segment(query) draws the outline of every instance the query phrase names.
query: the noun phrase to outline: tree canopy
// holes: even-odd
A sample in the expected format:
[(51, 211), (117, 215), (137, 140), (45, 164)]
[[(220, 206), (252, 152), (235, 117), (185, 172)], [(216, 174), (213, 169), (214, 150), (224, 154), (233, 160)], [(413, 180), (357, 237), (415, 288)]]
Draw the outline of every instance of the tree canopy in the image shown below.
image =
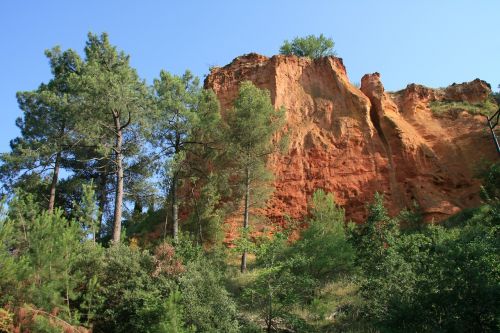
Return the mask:
[(280, 48), (279, 53), (285, 55), (293, 55), (301, 57), (307, 57), (315, 59), (327, 56), (332, 56), (336, 55), (334, 48), (335, 43), (332, 38), (325, 37), (322, 33), (318, 37), (314, 35), (309, 35), (305, 37), (296, 37), (290, 42), (286, 39)]

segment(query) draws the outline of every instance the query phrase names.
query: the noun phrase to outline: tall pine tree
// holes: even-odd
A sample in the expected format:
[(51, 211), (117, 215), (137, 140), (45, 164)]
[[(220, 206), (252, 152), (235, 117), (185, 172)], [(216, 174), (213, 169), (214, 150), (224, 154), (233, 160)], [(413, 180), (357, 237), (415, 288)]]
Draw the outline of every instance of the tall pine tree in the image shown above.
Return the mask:
[[(244, 194), (243, 228), (246, 232), (249, 227), (249, 217), (252, 194), (260, 190), (268, 184), (272, 175), (266, 168), (267, 156), (277, 151), (281, 140), (272, 140), (283, 125), (284, 109), (276, 110), (272, 104), (269, 92), (256, 87), (249, 81), (241, 83), (238, 96), (234, 104), (234, 109), (228, 113), (227, 120), (228, 125), (227, 138), (229, 145), (228, 152), (232, 159), (234, 167), (234, 175)], [(241, 271), (246, 272), (246, 263), (247, 251), (243, 250), (241, 262)], [(253, 198), (262, 203), (267, 197), (260, 195)]]
[(78, 88), (82, 103), (82, 108), (86, 110), (85, 128), (82, 128), (88, 141), (98, 150), (100, 157), (109, 160), (115, 178), (115, 191), (113, 221), (113, 234), (112, 238), (115, 243), (120, 242), (124, 192), (124, 171), (127, 166), (124, 162), (124, 157), (129, 157), (132, 164), (137, 157), (140, 145), (140, 124), (146, 116), (144, 111), (148, 107), (147, 90), (145, 83), (140, 80), (135, 70), (130, 66), (129, 57), (123, 52), (119, 52), (116, 47), (111, 45), (107, 34), (104, 33), (100, 36), (89, 34), (85, 49), (86, 62), (78, 82)]
[(75, 138), (76, 118), (76, 112), (74, 100), (74, 92), (70, 82), (72, 78), (81, 71), (82, 61), (76, 52), (69, 50), (63, 52), (57, 47), (45, 52), (50, 64), (53, 77), (47, 84), (41, 84), (37, 90), (18, 92), (17, 97), (20, 108), (23, 112), (23, 116), (17, 119), (16, 124), (21, 129), (21, 136), (11, 141), (11, 152), (0, 156), (3, 162), (2, 169), (4, 178), (14, 180), (21, 175), (25, 174), (36, 173), (43, 175), (50, 173), (50, 182), (47, 207), (50, 212), (54, 209), (56, 194), (56, 188), (58, 183), (61, 166), (71, 157), (71, 150), (78, 143)]

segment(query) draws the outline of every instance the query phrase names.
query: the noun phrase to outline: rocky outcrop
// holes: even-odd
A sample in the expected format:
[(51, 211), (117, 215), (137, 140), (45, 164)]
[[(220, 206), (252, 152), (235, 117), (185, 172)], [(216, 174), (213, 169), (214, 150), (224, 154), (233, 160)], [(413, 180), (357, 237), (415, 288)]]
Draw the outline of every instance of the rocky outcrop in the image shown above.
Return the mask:
[(453, 118), (435, 117), (429, 107), (429, 102), (439, 100), (483, 101), (492, 92), (486, 82), (478, 80), (451, 86), (445, 89), (433, 89), (413, 84), (395, 94), (386, 92), (377, 73), (364, 75), (360, 89), (350, 83), (341, 58), (329, 57), (314, 60), (292, 56), (276, 56), (269, 58), (254, 53), (237, 58), (225, 67), (213, 68), (205, 83), (205, 87), (215, 90), (224, 112), (229, 112), (241, 81), (249, 80), (259, 87), (268, 89), (275, 107), (286, 107), (286, 127), (290, 142), (287, 154), (274, 154), (267, 164), (274, 170), (276, 190), (264, 213), (273, 220), (282, 221), (285, 216), (301, 219), (307, 211), (308, 198), (316, 189), (321, 188), (333, 193), (341, 206), (345, 207), (347, 217), (361, 223), (366, 216), (366, 203), (371, 201), (376, 191), (384, 193), (391, 213), (395, 213), (415, 202), (420, 206), (426, 218), (440, 220), (464, 208), (479, 205), (479, 183), (474, 177), (474, 170), (480, 160), (496, 158), (496, 152), (485, 129), (484, 117), (470, 115), (464, 112)]

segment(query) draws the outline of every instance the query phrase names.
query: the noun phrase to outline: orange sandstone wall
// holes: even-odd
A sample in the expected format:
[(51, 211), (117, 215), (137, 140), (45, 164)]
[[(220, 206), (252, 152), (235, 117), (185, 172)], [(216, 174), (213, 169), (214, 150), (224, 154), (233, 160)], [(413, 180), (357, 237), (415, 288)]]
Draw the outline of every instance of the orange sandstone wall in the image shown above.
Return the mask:
[(495, 149), (486, 130), (484, 117), (471, 115), (465, 112), (437, 117), (429, 110), (429, 102), (443, 99), (473, 102), (483, 101), (491, 92), (489, 85), (479, 80), (451, 86), (445, 89), (433, 89), (413, 84), (398, 93), (386, 93), (378, 73), (363, 76), (360, 89), (350, 83), (341, 58), (329, 57), (314, 60), (289, 56), (274, 56), (270, 58), (255, 54), (249, 54), (235, 59), (230, 65), (213, 69), (205, 81), (205, 87), (214, 90), (220, 100), (223, 114), (230, 111), (241, 81), (250, 80), (258, 87), (268, 89), (275, 107), (285, 106), (290, 146), (286, 155), (272, 155), (267, 165), (274, 170), (276, 191), (265, 209), (267, 217), (280, 222), (286, 216), (301, 218), (306, 214), (309, 196), (318, 188), (334, 193), (338, 203), (345, 208), (347, 217), (361, 223), (366, 216), (366, 203), (371, 201), (376, 191), (384, 193), (390, 212), (394, 214), (417, 201), (426, 218), (440, 220), (464, 208), (479, 205), (479, 182), (473, 177), (478, 161), (497, 159)]

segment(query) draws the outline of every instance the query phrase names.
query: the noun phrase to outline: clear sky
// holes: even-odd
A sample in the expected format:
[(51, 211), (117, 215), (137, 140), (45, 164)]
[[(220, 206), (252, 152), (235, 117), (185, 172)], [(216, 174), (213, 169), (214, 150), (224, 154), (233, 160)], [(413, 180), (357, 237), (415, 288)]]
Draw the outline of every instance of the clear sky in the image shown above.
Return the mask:
[(35, 89), (40, 83), (50, 80), (50, 70), (43, 50), (56, 45), (82, 52), (88, 31), (96, 33), (108, 32), (112, 43), (131, 55), (131, 63), (149, 83), (163, 68), (178, 75), (188, 68), (202, 78), (211, 65), (224, 65), (240, 54), (255, 52), (270, 56), (277, 53), (283, 40), (299, 36), (322, 33), (334, 39), (338, 55), (343, 58), (351, 81), (358, 82), (365, 73), (380, 72), (386, 90), (398, 90), (413, 82), (435, 87), (446, 86), (454, 82), (470, 81), (478, 77), (489, 82), (496, 91), (500, 81), (500, 34), (498, 20), (500, 12), (500, 1), (496, 0), (353, 0), (349, 1), (281, 0), (253, 0), (249, 1), (227, 0), (172, 1), (82, 0), (0, 0), (0, 33), (2, 45), (0, 53), (0, 152), (8, 151), (8, 142), (18, 134), (14, 119), (21, 115), (15, 99), (15, 91)]

